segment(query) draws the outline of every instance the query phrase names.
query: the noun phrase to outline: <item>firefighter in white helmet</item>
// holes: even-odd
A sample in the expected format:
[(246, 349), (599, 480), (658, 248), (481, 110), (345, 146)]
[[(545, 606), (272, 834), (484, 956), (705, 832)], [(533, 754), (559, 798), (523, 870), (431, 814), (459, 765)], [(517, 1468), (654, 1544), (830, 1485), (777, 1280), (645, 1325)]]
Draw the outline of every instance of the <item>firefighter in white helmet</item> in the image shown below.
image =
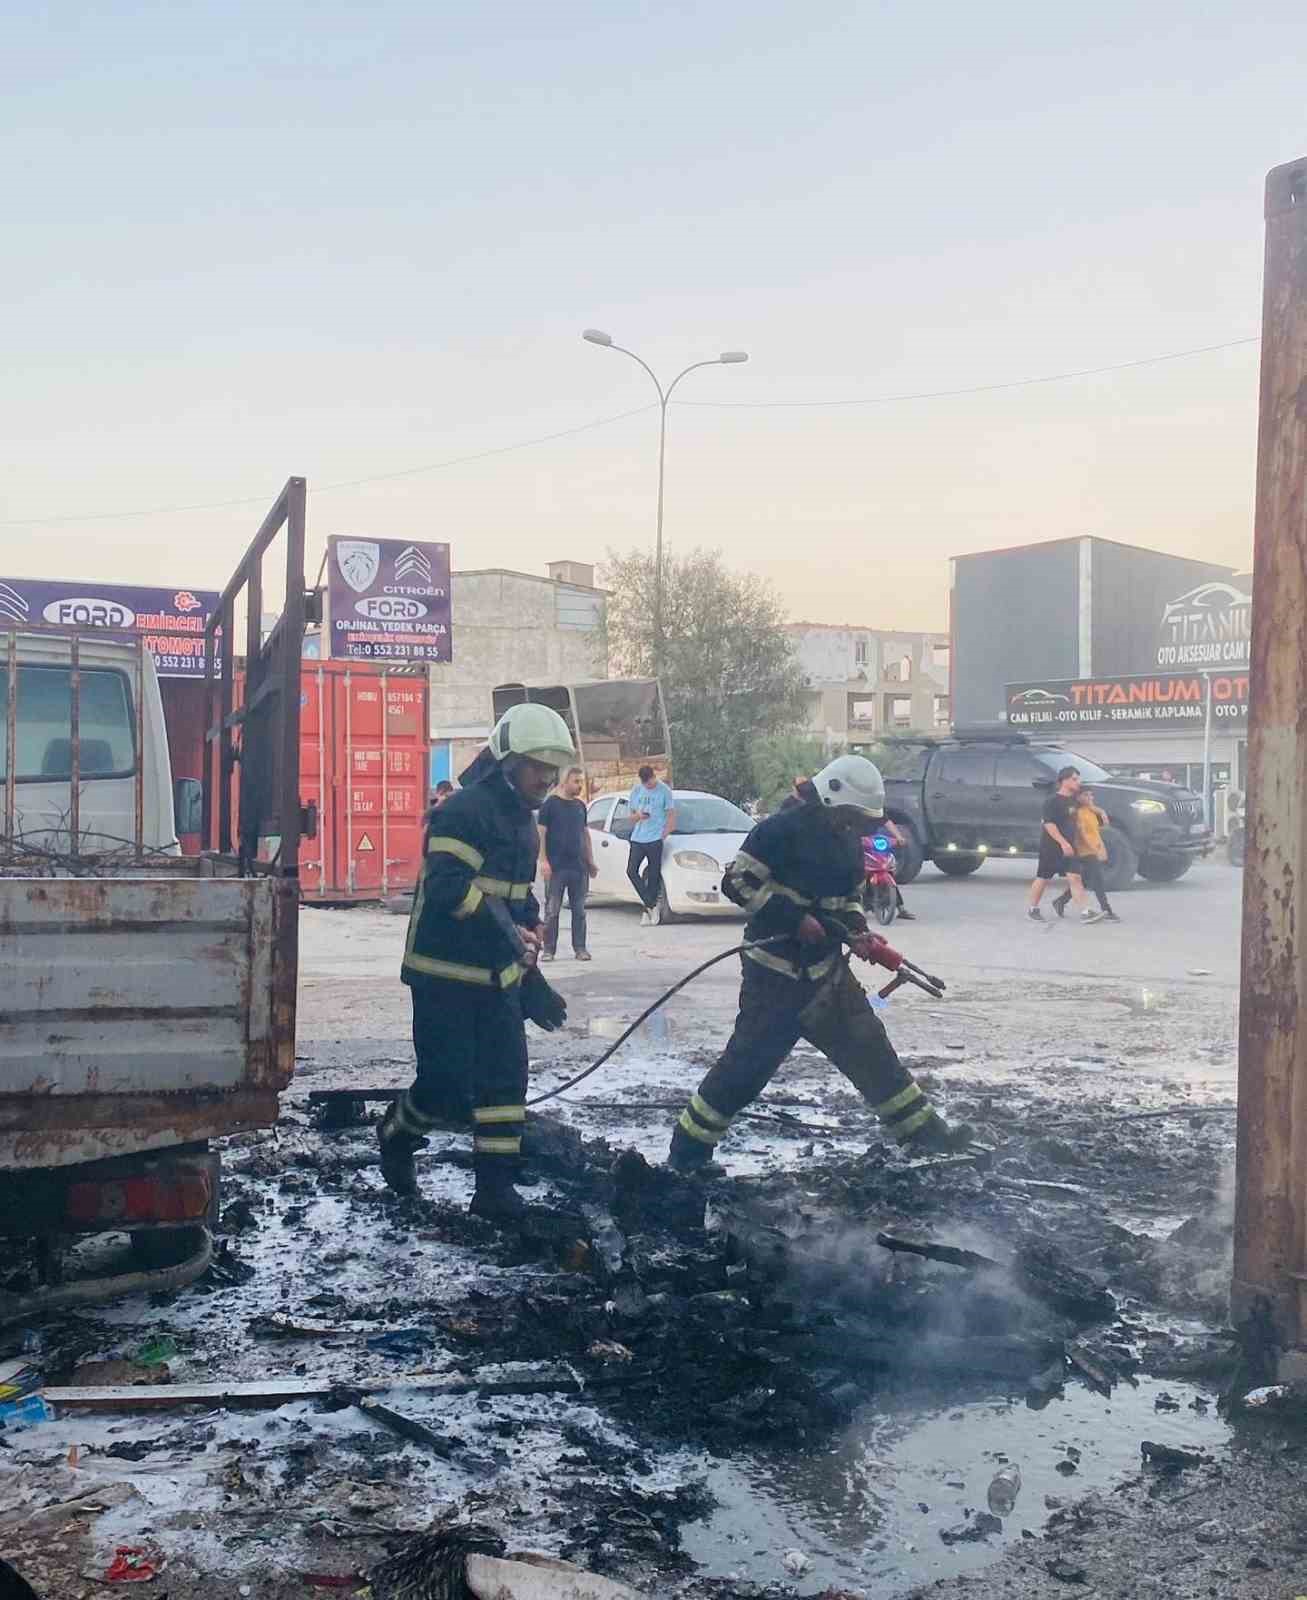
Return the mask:
[(401, 976), (412, 993), (417, 1074), (414, 1084), (395, 1102), (380, 1128), (381, 1166), (387, 1184), (400, 1193), (416, 1193), (414, 1153), (434, 1127), (472, 1127), (476, 1189), (471, 1208), (477, 1215), (508, 1220), (527, 1209), (513, 1184), (519, 1165), (528, 1072), (525, 1019), (551, 1032), (565, 1021), (566, 1005), (538, 971), (540, 909), (533, 891), (539, 839), (533, 815), (557, 780), (558, 768), (575, 761), (576, 750), (564, 718), (544, 705), (525, 703), (511, 707), (493, 728), (488, 745), (461, 779), (463, 787), (429, 815), (424, 868), (416, 888)]
[(706, 1168), (736, 1114), (760, 1094), (801, 1037), (818, 1047), (873, 1106), (886, 1129), (902, 1145), (933, 1152), (960, 1148), (970, 1141), (970, 1129), (950, 1130), (896, 1054), (877, 1015), (846, 962), (845, 943), (859, 959), (869, 960), (873, 939), (862, 913), (863, 835), (883, 817), (885, 790), (880, 770), (863, 756), (847, 755), (832, 761), (813, 778), (796, 786), (795, 801), (755, 827), (723, 877), (723, 892), (749, 914), (746, 942), (759, 947), (745, 951), (738, 1017), (728, 1047), (689, 1101), (673, 1131), (669, 1164), (688, 1173)]

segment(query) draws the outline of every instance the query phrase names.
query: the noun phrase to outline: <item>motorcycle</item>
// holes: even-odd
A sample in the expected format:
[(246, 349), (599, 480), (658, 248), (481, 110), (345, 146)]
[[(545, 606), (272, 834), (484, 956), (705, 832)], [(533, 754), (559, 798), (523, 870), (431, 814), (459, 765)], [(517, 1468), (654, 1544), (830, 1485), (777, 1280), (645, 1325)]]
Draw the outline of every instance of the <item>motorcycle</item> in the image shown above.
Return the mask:
[(897, 915), (898, 891), (895, 874), (897, 864), (891, 840), (885, 832), (878, 831), (863, 840), (865, 874), (864, 905), (883, 927), (891, 925)]

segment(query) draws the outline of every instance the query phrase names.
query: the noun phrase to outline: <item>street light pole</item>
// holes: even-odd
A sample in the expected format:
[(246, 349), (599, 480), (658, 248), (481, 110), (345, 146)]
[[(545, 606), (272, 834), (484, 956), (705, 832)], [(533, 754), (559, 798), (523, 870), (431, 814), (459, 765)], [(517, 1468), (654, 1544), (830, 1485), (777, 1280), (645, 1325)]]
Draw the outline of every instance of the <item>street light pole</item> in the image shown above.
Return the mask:
[(654, 590), (653, 646), (653, 676), (658, 677), (661, 671), (663, 647), (663, 544), (665, 456), (668, 405), (675, 388), (689, 373), (704, 367), (725, 364), (741, 364), (748, 361), (747, 352), (735, 351), (722, 352), (718, 357), (693, 363), (677, 374), (665, 389), (651, 367), (635, 352), (615, 344), (610, 335), (595, 329), (586, 329), (582, 336), (586, 341), (628, 356), (647, 373), (658, 395), (660, 415)]

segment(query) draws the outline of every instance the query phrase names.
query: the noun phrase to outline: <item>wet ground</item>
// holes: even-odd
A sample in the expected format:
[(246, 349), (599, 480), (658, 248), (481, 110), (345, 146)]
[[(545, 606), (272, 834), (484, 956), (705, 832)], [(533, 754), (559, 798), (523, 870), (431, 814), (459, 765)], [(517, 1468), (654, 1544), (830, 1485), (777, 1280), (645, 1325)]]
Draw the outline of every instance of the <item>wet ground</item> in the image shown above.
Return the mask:
[[(901, 992), (886, 1015), (894, 1038), (948, 1114), (976, 1123), (993, 1157), (978, 1164), (906, 1164), (884, 1146), (863, 1104), (816, 1054), (801, 1048), (723, 1150), (733, 1176), (697, 1198), (622, 1152), (661, 1160), (673, 1114), (727, 1035), (739, 974), (734, 960), (712, 969), (597, 1075), (549, 1108), (535, 1143), (533, 1193), (564, 1220), (511, 1238), (463, 1215), (471, 1183), (461, 1138), (440, 1136), (421, 1160), (423, 1200), (400, 1203), (380, 1187), (370, 1123), (324, 1129), (307, 1101), (315, 1089), (401, 1087), (411, 1072), (406, 994), (394, 979), (404, 924), (375, 910), (305, 913), (299, 1069), (277, 1130), (229, 1142), (221, 1258), (207, 1280), (162, 1305), (130, 1301), (41, 1329), (47, 1378), (67, 1383), (83, 1360), (166, 1353), (174, 1384), (296, 1377), (343, 1391), (264, 1410), (73, 1412), (6, 1439), (0, 1466), (20, 1511), (0, 1514), (0, 1542), (51, 1575), (49, 1594), (94, 1593), (119, 1543), (167, 1556), (167, 1591), (283, 1596), (350, 1579), (410, 1533), (447, 1518), (471, 1519), (664, 1595), (900, 1594), (941, 1581), (1064, 1593), (1082, 1567), (1098, 1593), (1142, 1593), (1183, 1553), (1185, 1594), (1297, 1595), (1293, 1526), (1304, 1509), (1295, 1437), (1226, 1423), (1215, 1403), (1232, 1345), (1222, 1334), (1228, 1265), (1237, 985), (1238, 874), (1213, 863), (1176, 885), (1120, 896), (1121, 925), (1026, 924), (1019, 871), (996, 863), (971, 880), (947, 882), (928, 869), (908, 897), (922, 920), (890, 931), (916, 961), (950, 981), (945, 1002)], [(536, 1091), (564, 1082), (680, 974), (741, 937), (734, 921), (640, 931), (633, 912), (592, 911), (593, 964), (561, 960), (548, 970), (572, 1008), (565, 1032), (532, 1040)], [(888, 1252), (875, 1242), (883, 1230), (978, 1251), (1000, 1265), (980, 1272)], [(384, 1404), (433, 1431), (437, 1443), (409, 1443), (353, 1403), (361, 1386), (390, 1381)], [(117, 1505), (67, 1518), (67, 1550), (54, 1550), (40, 1509), (91, 1487)], [(987, 1522), (989, 1482), (1009, 1463), (1022, 1473), (1014, 1510)], [(1202, 1457), (1169, 1473), (1141, 1461), (1145, 1439)], [(431, 1392), (441, 1377), (469, 1392)]]

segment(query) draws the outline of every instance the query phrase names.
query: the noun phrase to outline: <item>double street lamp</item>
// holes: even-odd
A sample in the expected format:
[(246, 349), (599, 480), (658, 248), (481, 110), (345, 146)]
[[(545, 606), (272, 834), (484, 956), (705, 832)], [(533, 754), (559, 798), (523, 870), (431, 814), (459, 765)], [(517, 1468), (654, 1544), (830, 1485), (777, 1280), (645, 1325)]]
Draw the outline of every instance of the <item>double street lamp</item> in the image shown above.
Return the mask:
[(714, 358), (694, 363), (682, 370), (665, 388), (649, 365), (633, 351), (617, 345), (609, 334), (595, 329), (585, 329), (581, 337), (588, 342), (627, 355), (647, 373), (654, 385), (659, 398), (660, 416), (654, 598), (654, 676), (658, 676), (661, 669), (663, 634), (663, 533), (665, 451), (668, 403), (676, 387), (689, 373), (707, 366), (741, 364), (749, 361), (748, 353), (740, 351), (727, 351)]

